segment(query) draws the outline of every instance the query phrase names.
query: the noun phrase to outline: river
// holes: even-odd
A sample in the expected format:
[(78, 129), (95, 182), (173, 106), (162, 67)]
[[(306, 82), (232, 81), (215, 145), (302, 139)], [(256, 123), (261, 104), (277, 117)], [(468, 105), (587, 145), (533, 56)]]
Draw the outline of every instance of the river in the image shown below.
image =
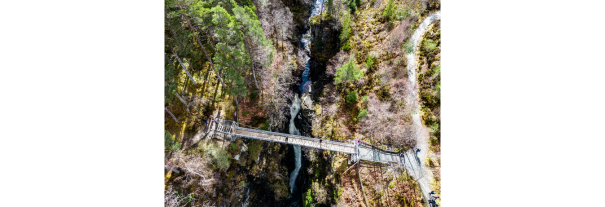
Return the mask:
[[(310, 27), (303, 35), (301, 40), (301, 44), (302, 48), (306, 51), (303, 58), (304, 58), (305, 68), (302, 74), (302, 80), (300, 85), (298, 88), (301, 95), (307, 92), (307, 89), (312, 82), (311, 82), (309, 78), (310, 70), (310, 44), (312, 40), (311, 29)], [(293, 145), (294, 152), (295, 168), (290, 174), (290, 178), (289, 183), (290, 189), (294, 202), (289, 205), (300, 206), (298, 202), (297, 196), (294, 196), (299, 194), (298, 189), (295, 183), (301, 167), (301, 146), (297, 145)], [(299, 130), (296, 127), (294, 121), (301, 108), (301, 101), (298, 95), (299, 94), (295, 94), (290, 110), (290, 115), (291, 115), (289, 127), (289, 133), (295, 135), (301, 135)], [(307, 22), (307, 26), (308, 25), (312, 17), (321, 14), (324, 6), (324, 0), (316, 0), (311, 11), (311, 14)]]

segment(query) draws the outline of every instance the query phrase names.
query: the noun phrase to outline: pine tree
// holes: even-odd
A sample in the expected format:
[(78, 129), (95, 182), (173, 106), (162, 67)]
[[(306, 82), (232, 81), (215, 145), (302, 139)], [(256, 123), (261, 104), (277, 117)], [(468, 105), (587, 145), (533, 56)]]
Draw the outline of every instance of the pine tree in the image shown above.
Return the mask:
[(338, 68), (336, 72), (336, 76), (334, 80), (335, 84), (339, 84), (341, 83), (345, 84), (348, 82), (357, 80), (363, 77), (363, 73), (360, 68), (356, 67), (355, 62), (355, 58), (350, 58), (348, 62), (339, 68)]

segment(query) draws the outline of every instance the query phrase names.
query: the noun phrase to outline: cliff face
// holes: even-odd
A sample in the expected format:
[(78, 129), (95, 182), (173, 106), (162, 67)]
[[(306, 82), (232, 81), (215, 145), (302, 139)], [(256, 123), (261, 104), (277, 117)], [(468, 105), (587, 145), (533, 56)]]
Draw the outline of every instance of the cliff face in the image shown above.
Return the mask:
[[(325, 85), (333, 82), (332, 77), (326, 74), (326, 69), (328, 61), (334, 57), (340, 50), (341, 46), (339, 38), (339, 34), (341, 33), (341, 25), (339, 21), (331, 15), (320, 15), (311, 19), (312, 25), (312, 32), (313, 40), (311, 48), (311, 54), (310, 65), (312, 69), (310, 75), (310, 77), (313, 81), (311, 97), (314, 101), (317, 101), (317, 97), (321, 94)], [(323, 18), (319, 17), (323, 16)]]

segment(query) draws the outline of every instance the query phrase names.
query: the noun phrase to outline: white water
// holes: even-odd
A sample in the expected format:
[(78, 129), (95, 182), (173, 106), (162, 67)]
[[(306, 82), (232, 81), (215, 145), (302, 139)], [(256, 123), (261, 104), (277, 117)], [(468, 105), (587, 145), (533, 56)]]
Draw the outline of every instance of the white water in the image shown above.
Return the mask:
[[(301, 167), (301, 146), (297, 145), (293, 145), (295, 157), (295, 169), (291, 172), (289, 186), (290, 184), (291, 193), (293, 193), (295, 188), (296, 188), (295, 183), (298, 173)], [(300, 135), (300, 134), (299, 130), (295, 127), (294, 120), (296, 116), (300, 110), (300, 100), (299, 100), (297, 95), (296, 94), (295, 98), (292, 103), (290, 110), (291, 117), (290, 122), (289, 129), (289, 133), (295, 135)]]
[(441, 19), (440, 12), (439, 10), (426, 18), (415, 31), (409, 41), (414, 44), (414, 51), (405, 55), (408, 62), (407, 68), (410, 84), (413, 88), (413, 89), (410, 95), (410, 100), (412, 100), (413, 109), (412, 116), (416, 140), (417, 142), (416, 147), (422, 150), (417, 154), (420, 161), (420, 169), (416, 169), (422, 174), (415, 177), (418, 181), (420, 187), (423, 193), (425, 198), (428, 198), (428, 194), (431, 190), (427, 177), (428, 170), (425, 169), (424, 160), (427, 154), (428, 145), (428, 141), (425, 136), (429, 135), (424, 129), (419, 115), (419, 107), (417, 99), (417, 93), (418, 89), (416, 81), (416, 74), (417, 62), (416, 49), (419, 45), (422, 37), (431, 23)]
[[(307, 52), (304, 57), (305, 63), (305, 69), (302, 75), (302, 81), (299, 87), (301, 94), (305, 92), (304, 89), (307, 88), (310, 83), (309, 80), (310, 69), (309, 56), (311, 52), (309, 46), (311, 42), (311, 28), (303, 34), (301, 41), (306, 52)], [(291, 193), (293, 193), (296, 188), (295, 183), (299, 171), (301, 167), (301, 146), (297, 145), (293, 145), (294, 152), (295, 156), (295, 169), (291, 172), (289, 186), (290, 184)], [(294, 123), (294, 119), (300, 110), (301, 106), (301, 101), (296, 94), (295, 98), (292, 103), (290, 110), (291, 117), (290, 122), (289, 129), (289, 133), (295, 135), (300, 135), (300, 131), (296, 127)], [(323, 11), (324, 0), (316, 0), (313, 6), (308, 22), (310, 21), (311, 17), (318, 15)]]

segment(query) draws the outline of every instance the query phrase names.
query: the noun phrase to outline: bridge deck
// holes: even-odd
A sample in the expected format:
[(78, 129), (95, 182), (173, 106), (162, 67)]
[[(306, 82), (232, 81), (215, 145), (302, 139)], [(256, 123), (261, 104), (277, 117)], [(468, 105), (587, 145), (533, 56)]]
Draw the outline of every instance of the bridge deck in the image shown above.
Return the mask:
[(240, 128), (236, 122), (225, 120), (212, 123), (210, 128), (215, 131), (230, 137), (233, 141), (236, 137), (242, 137), (280, 143), (298, 145), (302, 146), (351, 154), (358, 154), (352, 157), (353, 161), (364, 160), (386, 163), (405, 163), (404, 157), (400, 157), (398, 153), (373, 147), (366, 143), (362, 142), (358, 146), (351, 144), (334, 141), (325, 140), (321, 141), (318, 139), (295, 135), (241, 127)]
[[(288, 144), (299, 145), (305, 147), (309, 147), (339, 152), (351, 154), (355, 154), (355, 149), (354, 145), (326, 140), (324, 140), (320, 143), (319, 139), (310, 138), (306, 137), (288, 134), (251, 129), (240, 127), (236, 127), (232, 134), (237, 136), (276, 142)], [(286, 142), (286, 137), (288, 138)]]
[(231, 137), (231, 139), (238, 137), (242, 137), (281, 143), (297, 145), (319, 149), (327, 150), (351, 154), (355, 154), (355, 145), (340, 142), (325, 140), (321, 141), (318, 139), (295, 135), (282, 133), (273, 132), (242, 127), (237, 126), (237, 124), (232, 122), (231, 123), (222, 121), (226, 123), (218, 122), (214, 122), (210, 124), (210, 127), (213, 131), (221, 133)]

